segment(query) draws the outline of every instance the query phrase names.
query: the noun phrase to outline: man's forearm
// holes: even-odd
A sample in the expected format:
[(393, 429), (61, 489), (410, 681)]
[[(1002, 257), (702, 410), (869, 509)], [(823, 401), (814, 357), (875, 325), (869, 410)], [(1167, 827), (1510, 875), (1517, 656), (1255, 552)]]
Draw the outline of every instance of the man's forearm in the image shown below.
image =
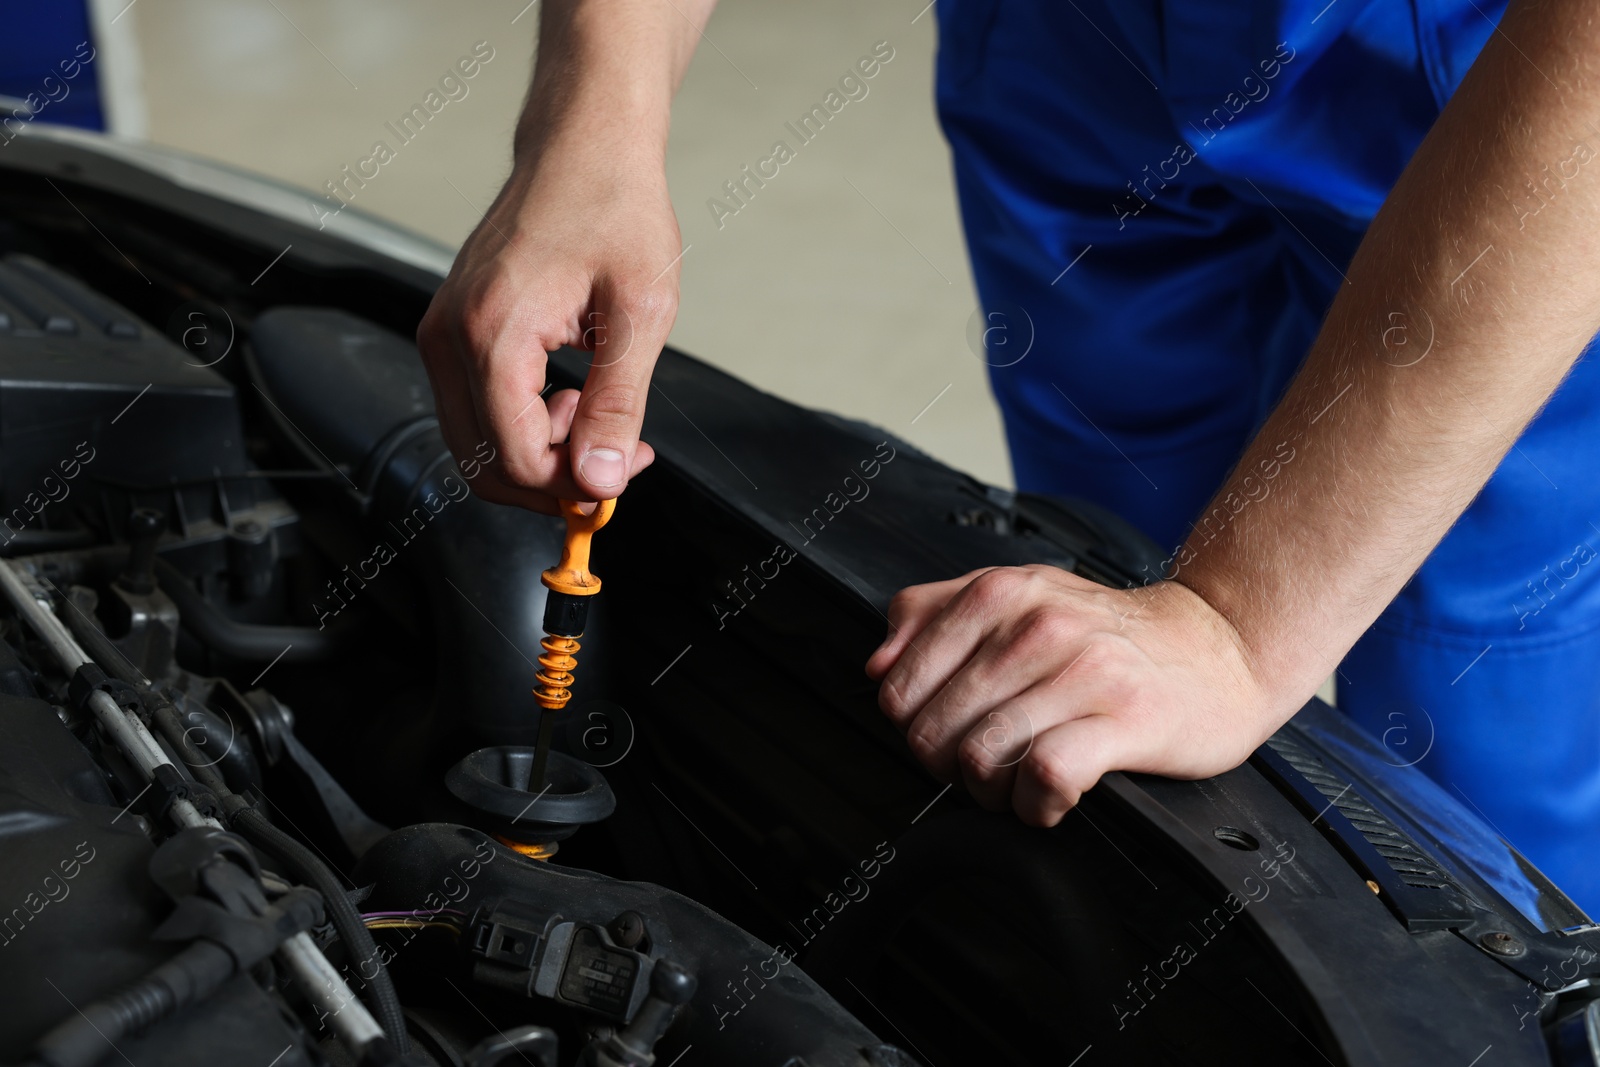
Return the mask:
[[(1600, 327), (1600, 76), (1600, 28), (1587, 0), (1516, 0), (1373, 222), (1306, 364), (1177, 558), (1173, 577), (1200, 594), (1234, 625), (1260, 677), (1285, 701), (1304, 699), (1388, 604), (1472, 499)], [(1559, 173), (1559, 195), (1534, 198), (1534, 186)]]
[(538, 58), (530, 94), (516, 132), (515, 151), (519, 162), (541, 150), (551, 133), (566, 129), (581, 137), (586, 126), (589, 136), (624, 138), (635, 147), (664, 156), (672, 97), (691, 60), (698, 41), (716, 0), (543, 0)]
[[(492, 476), (475, 482), (475, 492), (489, 500), (554, 513), (560, 500), (615, 498), (654, 456), (639, 436), (653, 368), (675, 318), (682, 246), (664, 175), (672, 95), (686, 70), (714, 0), (542, 0), (536, 74), (515, 136), (513, 169), (478, 226), (469, 235), (418, 329), (418, 345), (437, 399), (442, 433), (455, 455), (464, 459), (486, 440), (499, 454)], [(596, 353), (582, 390), (548, 391), (546, 354), (565, 346)]]

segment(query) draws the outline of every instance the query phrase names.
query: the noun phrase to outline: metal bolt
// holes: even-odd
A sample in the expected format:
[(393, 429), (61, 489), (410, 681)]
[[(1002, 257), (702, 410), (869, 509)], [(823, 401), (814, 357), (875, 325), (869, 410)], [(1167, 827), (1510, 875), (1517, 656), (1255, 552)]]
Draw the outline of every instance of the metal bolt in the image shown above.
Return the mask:
[(643, 917), (635, 911), (627, 910), (615, 917), (607, 926), (608, 931), (618, 944), (626, 948), (634, 948), (642, 942), (647, 932)]
[(1516, 957), (1526, 953), (1526, 947), (1521, 941), (1511, 934), (1500, 931), (1494, 931), (1480, 935), (1479, 943), (1482, 947), (1494, 954), (1505, 957)]

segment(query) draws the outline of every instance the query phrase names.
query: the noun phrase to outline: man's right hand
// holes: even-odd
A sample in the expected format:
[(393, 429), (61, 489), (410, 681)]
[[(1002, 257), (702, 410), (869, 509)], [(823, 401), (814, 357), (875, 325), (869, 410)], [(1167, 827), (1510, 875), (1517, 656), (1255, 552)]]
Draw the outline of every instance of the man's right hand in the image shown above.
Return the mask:
[[(499, 456), (472, 485), (486, 499), (554, 514), (557, 500), (615, 498), (655, 455), (639, 438), (652, 371), (676, 315), (680, 238), (665, 182), (665, 142), (671, 95), (691, 54), (697, 28), (670, 8), (652, 4), (640, 15), (638, 0), (552, 0), (543, 12), (538, 72), (516, 139), (514, 171), (482, 221), (466, 241), (418, 329), (417, 342), (429, 375), (445, 440), (460, 461), (473, 456), (486, 441)], [(565, 345), (594, 353), (584, 388), (547, 394), (547, 353)], [(709, 1), (693, 13), (709, 17)]]

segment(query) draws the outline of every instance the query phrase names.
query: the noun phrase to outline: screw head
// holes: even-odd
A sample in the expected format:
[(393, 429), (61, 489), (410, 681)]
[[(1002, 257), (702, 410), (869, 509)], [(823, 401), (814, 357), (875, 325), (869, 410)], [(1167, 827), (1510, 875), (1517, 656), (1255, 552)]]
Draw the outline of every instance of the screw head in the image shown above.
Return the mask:
[(1522, 955), (1527, 951), (1525, 945), (1517, 938), (1509, 933), (1501, 931), (1494, 931), (1481, 935), (1478, 940), (1480, 945), (1491, 953), (1505, 957), (1514, 957)]

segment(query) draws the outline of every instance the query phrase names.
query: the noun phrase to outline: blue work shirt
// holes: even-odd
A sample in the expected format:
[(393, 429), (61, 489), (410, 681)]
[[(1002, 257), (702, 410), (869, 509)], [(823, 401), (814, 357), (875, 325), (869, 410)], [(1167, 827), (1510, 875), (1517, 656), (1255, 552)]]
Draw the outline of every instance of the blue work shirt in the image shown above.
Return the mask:
[[(1369, 221), (1498, 23), (1505, 2), (1476, 0), (940, 0), (937, 102), (953, 160), (972, 264), (987, 325), (1010, 346), (986, 353), (1019, 488), (1087, 498), (1124, 514), (1168, 548), (1206, 534), (1207, 504), (1305, 357)], [(1413, 763), (1488, 821), (1592, 914), (1600, 905), (1600, 578), (1600, 442), (1600, 377), (1587, 354), (1432, 556), (1341, 665), (1339, 707), (1395, 747), (1396, 763)], [(1397, 373), (1428, 344), (1429, 326), (1401, 309), (1377, 352)], [(1530, 211), (1532, 191), (1511, 190), (1489, 210)], [(1574, 129), (1573, 138), (1600, 156), (1600, 134)], [(1273, 475), (1294, 478), (1292, 456)]]

